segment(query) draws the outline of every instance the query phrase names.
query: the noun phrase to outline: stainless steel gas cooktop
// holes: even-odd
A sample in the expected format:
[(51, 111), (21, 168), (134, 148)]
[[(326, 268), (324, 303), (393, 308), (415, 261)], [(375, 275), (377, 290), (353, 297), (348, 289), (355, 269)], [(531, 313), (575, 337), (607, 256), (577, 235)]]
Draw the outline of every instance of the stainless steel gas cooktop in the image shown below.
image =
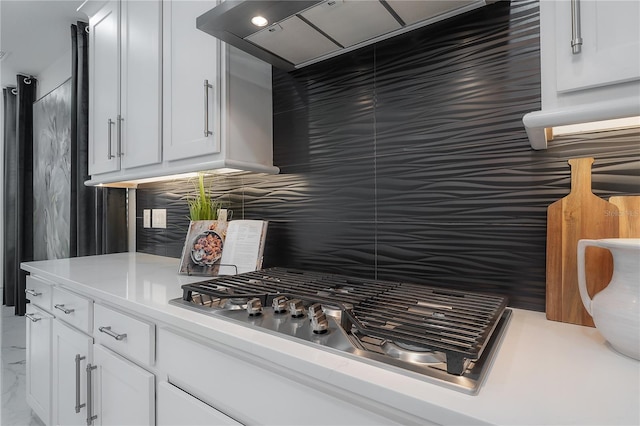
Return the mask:
[(232, 276), (217, 277), (199, 283), (183, 285), (183, 298), (171, 299), (170, 303), (199, 311), (259, 330), (310, 345), (320, 350), (328, 350), (471, 394), (477, 393), (490, 367), (510, 318), (511, 312), (504, 297), (471, 292), (465, 292), (400, 282), (369, 280), (339, 275), (280, 268), (273, 268)]

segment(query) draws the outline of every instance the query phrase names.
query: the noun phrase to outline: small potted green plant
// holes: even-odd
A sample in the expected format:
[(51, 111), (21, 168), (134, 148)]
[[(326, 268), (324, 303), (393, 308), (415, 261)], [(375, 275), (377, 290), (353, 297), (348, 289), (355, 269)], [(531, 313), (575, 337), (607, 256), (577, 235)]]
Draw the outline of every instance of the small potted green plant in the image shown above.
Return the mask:
[(198, 173), (198, 182), (195, 186), (196, 193), (195, 197), (187, 198), (188, 207), (189, 207), (190, 218), (192, 221), (207, 220), (217, 220), (219, 211), (223, 204), (221, 201), (213, 199), (210, 192), (205, 189), (204, 180), (204, 173)]

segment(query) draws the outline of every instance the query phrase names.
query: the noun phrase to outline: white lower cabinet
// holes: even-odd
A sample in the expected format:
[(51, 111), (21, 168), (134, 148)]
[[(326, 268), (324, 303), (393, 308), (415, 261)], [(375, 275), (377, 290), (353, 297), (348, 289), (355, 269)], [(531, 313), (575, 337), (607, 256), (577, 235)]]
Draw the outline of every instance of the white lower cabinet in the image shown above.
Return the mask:
[(201, 426), (219, 425), (229, 426), (240, 425), (242, 424), (224, 414), (189, 394), (167, 382), (162, 382), (158, 385), (157, 400), (158, 411), (157, 426), (176, 426), (180, 425)]
[(319, 424), (386, 425), (397, 424), (394, 420), (384, 415), (384, 408), (369, 404), (351, 395), (341, 394), (337, 388), (295, 373), (286, 368), (268, 364), (256, 358), (246, 359), (244, 354), (227, 352), (221, 344), (217, 346), (201, 343), (197, 339), (176, 331), (160, 328), (158, 334), (157, 364), (167, 375), (169, 381), (226, 416), (230, 417), (243, 424)]
[(153, 425), (155, 421), (155, 379), (154, 375), (101, 346), (93, 344), (93, 338), (64, 324), (56, 319), (53, 326), (53, 425), (111, 425), (115, 426), (138, 425)]
[(93, 338), (71, 327), (57, 319), (53, 321), (53, 330), (52, 334), (53, 346), (52, 405), (52, 425), (87, 425), (87, 381), (86, 366), (92, 362), (92, 352)]
[(100, 345), (94, 345), (93, 352), (94, 367), (91, 371), (92, 393), (93, 406), (91, 415), (96, 416), (93, 425), (111, 425), (115, 426), (138, 425), (155, 425), (155, 376), (143, 369), (105, 348)]
[(51, 354), (51, 336), (53, 316), (32, 304), (28, 304), (26, 310), (26, 401), (45, 424), (49, 425), (51, 421), (50, 414), (51, 410), (51, 375), (52, 371)]
[[(155, 363), (155, 324), (99, 304), (95, 304), (96, 327), (93, 331), (94, 313), (94, 301), (75, 293), (53, 284), (49, 290), (53, 297), (51, 314), (32, 303), (27, 306), (27, 402), (46, 425), (109, 425), (118, 426), (155, 424), (155, 375), (129, 360), (136, 360), (144, 366)], [(33, 287), (33, 293), (44, 293), (44, 289)]]

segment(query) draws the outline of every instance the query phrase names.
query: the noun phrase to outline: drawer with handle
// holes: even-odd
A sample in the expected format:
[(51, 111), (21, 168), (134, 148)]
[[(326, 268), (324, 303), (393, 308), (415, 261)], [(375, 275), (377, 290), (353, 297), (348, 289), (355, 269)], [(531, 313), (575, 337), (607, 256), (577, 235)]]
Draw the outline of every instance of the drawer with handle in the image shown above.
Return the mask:
[(90, 334), (92, 330), (93, 306), (93, 301), (77, 294), (69, 291), (60, 287), (54, 287), (53, 292), (52, 303), (53, 307), (52, 312), (56, 317), (86, 333)]
[(27, 299), (32, 303), (45, 310), (50, 312), (52, 308), (52, 285), (42, 279), (32, 276), (26, 276), (25, 294)]
[(155, 325), (151, 323), (114, 309), (105, 305), (95, 304), (94, 311), (94, 327), (93, 334), (96, 342), (131, 360), (140, 362), (141, 364), (152, 365), (155, 361)]

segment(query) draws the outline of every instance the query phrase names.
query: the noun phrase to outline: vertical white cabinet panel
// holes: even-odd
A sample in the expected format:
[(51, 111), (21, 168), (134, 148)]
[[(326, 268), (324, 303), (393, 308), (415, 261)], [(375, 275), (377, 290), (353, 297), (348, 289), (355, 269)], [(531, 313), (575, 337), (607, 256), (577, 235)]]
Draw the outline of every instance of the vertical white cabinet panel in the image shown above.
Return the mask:
[(166, 382), (163, 382), (158, 385), (157, 400), (158, 411), (157, 426), (177, 426), (181, 425), (200, 426), (220, 425), (231, 426), (236, 426), (241, 424), (217, 410), (178, 388)]
[(220, 123), (221, 81), (219, 54), (221, 41), (197, 29), (195, 23), (196, 18), (214, 7), (217, 2), (189, 1), (163, 1), (164, 39), (163, 51), (164, 83), (163, 97), (164, 111), (164, 156), (166, 160), (175, 160), (220, 152)]
[(155, 425), (155, 376), (143, 369), (99, 345), (95, 345), (93, 351), (93, 357), (96, 368), (92, 373), (94, 407), (93, 412), (96, 416), (93, 425), (111, 425), (115, 426), (134, 425)]
[[(93, 339), (82, 333), (65, 325), (60, 320), (54, 320), (52, 336), (53, 342), (53, 360), (52, 393), (53, 414), (52, 425), (87, 425), (87, 404), (86, 368), (87, 364), (92, 362), (92, 349)], [(76, 357), (82, 358), (76, 364)]]
[(272, 165), (273, 130), (272, 115), (272, 66), (232, 46), (224, 45), (221, 56), (221, 68), (223, 72), (221, 130), (222, 149), (227, 166), (233, 168), (236, 162), (240, 164), (247, 163), (259, 166), (250, 166), (246, 169), (262, 172), (276, 173), (280, 170)]
[(118, 122), (120, 99), (120, 1), (112, 0), (107, 3), (90, 19), (89, 56), (89, 159), (89, 173), (93, 175), (120, 170), (120, 158), (117, 154)]
[(120, 120), (122, 144), (122, 168), (130, 168), (159, 163), (162, 159), (161, 142), (161, 45), (162, 5), (160, 0), (148, 0), (136, 1), (131, 0), (121, 2), (121, 116)]
[(26, 310), (26, 400), (29, 405), (46, 425), (51, 424), (51, 356), (52, 352), (51, 339), (53, 316), (32, 304), (28, 304)]
[(579, 21), (583, 42), (581, 52), (573, 55), (571, 46), (572, 24), (571, 1), (555, 1), (555, 9), (557, 88), (558, 92), (583, 89), (628, 81), (640, 78), (640, 2), (636, 1), (582, 0), (579, 3)]

